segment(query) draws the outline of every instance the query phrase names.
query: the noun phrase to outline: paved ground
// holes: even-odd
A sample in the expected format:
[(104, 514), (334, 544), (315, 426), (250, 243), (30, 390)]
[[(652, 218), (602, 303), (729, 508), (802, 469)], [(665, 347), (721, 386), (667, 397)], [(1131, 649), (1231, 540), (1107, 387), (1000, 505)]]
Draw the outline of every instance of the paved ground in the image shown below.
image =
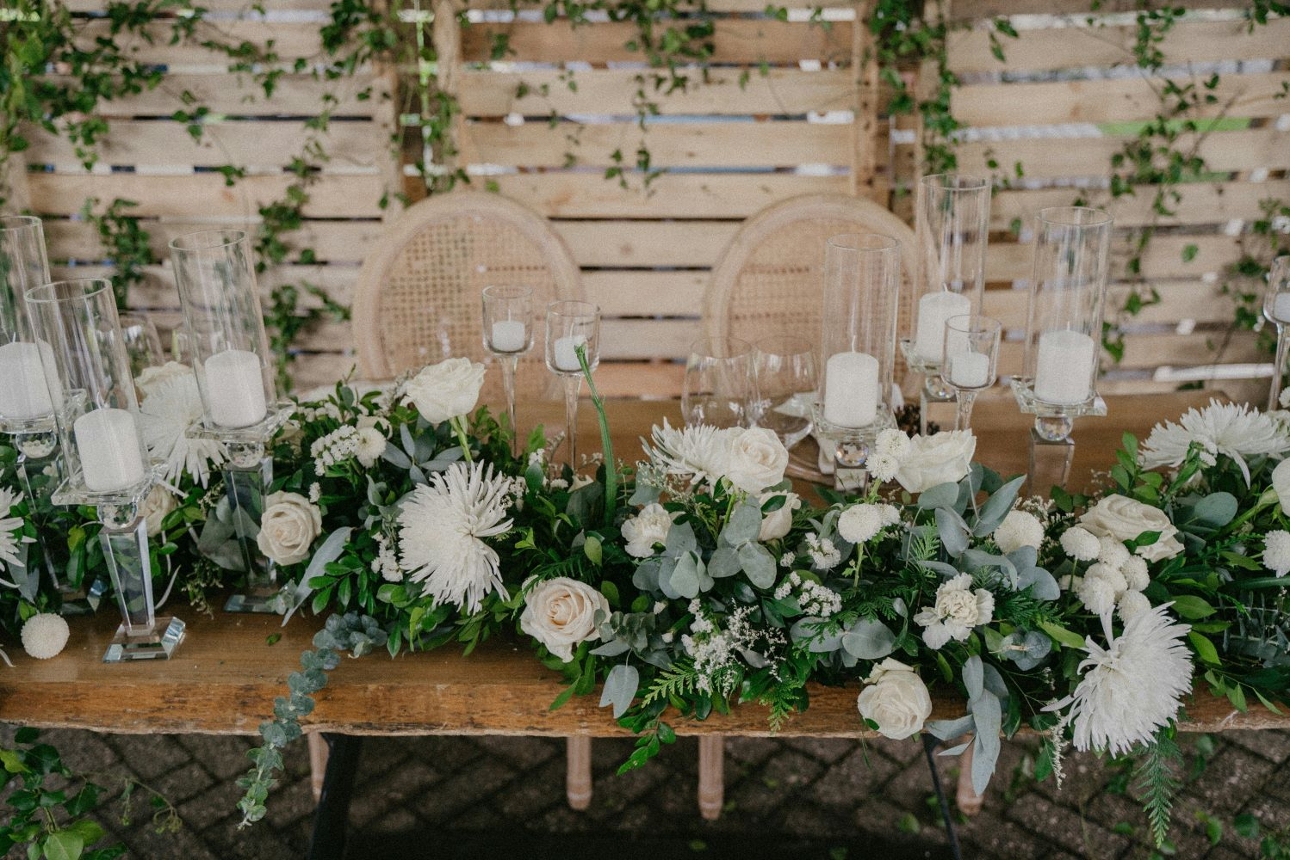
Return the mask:
[[(351, 822), (351, 858), (560, 858), (792, 858), (796, 860), (864, 858), (939, 858), (948, 856), (921, 750), (915, 743), (731, 739), (726, 756), (727, 806), (719, 822), (704, 822), (696, 812), (696, 742), (682, 740), (649, 767), (619, 777), (613, 772), (631, 749), (628, 741), (595, 742), (595, 796), (587, 813), (571, 812), (563, 801), (564, 749), (562, 741), (528, 738), (369, 739), (364, 746)], [(237, 830), (235, 779), (244, 771), (250, 739), (191, 736), (106, 736), (77, 732), (46, 732), (73, 766), (97, 773), (105, 783), (130, 776), (165, 793), (185, 821), (179, 834), (152, 833), (147, 807), (137, 801), (130, 826), (109, 815), (101, 821), (128, 845), (130, 857), (220, 860), (303, 857), (313, 824), (307, 758), (303, 742), (289, 750), (289, 772), (271, 800), (268, 819), (247, 830)], [(1006, 749), (983, 812), (960, 825), (965, 858), (1149, 858), (1143, 816), (1134, 801), (1116, 790), (1124, 775), (1091, 756), (1070, 756), (1063, 790), (1027, 777), (1030, 746), (1012, 743)], [(1177, 809), (1172, 856), (1221, 860), (1259, 856), (1257, 843), (1237, 836), (1231, 824), (1237, 814), (1252, 813), (1268, 828), (1290, 825), (1290, 732), (1234, 732), (1186, 745), (1197, 765)], [(1205, 832), (1209, 820), (1223, 824), (1223, 838), (1214, 846)], [(952, 780), (955, 764), (944, 759), (942, 770)]]

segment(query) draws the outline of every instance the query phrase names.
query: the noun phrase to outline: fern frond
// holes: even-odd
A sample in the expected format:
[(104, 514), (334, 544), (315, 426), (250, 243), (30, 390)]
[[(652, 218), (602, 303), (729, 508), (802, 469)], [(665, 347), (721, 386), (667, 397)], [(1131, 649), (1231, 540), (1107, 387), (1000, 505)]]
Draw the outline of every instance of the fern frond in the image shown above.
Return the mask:
[(1183, 763), (1183, 755), (1172, 735), (1172, 728), (1166, 727), (1157, 733), (1154, 744), (1148, 746), (1142, 754), (1134, 771), (1135, 789), (1140, 796), (1150, 825), (1153, 838), (1157, 847), (1163, 845), (1170, 825), (1173, 799), (1181, 785), (1178, 773)]
[(667, 702), (672, 696), (682, 696), (693, 693), (697, 685), (699, 677), (692, 663), (678, 663), (658, 674), (650, 685), (642, 700), (642, 705), (647, 707), (656, 702)]

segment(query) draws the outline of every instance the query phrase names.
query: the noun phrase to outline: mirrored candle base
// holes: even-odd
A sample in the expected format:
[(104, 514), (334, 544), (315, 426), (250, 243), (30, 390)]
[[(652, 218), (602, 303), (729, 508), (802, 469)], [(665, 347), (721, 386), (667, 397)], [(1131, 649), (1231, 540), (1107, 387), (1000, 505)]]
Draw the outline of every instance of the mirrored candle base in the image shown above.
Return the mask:
[(124, 623), (119, 627), (103, 658), (104, 663), (116, 663), (146, 660), (169, 659), (183, 641), (186, 630), (185, 623), (177, 617), (162, 617), (156, 619), (150, 629), (135, 628), (128, 630)]
[(816, 436), (821, 442), (821, 451), (828, 449), (832, 451), (834, 488), (840, 492), (863, 493), (867, 487), (870, 475), (867, 466), (868, 458), (879, 434), (884, 430), (897, 427), (894, 418), (886, 409), (879, 409), (872, 424), (857, 428), (837, 425), (824, 419), (822, 404), (816, 403), (813, 409), (813, 418)]
[(1069, 478), (1075, 447), (1074, 442), (1068, 435), (1059, 439), (1050, 439), (1033, 427), (1029, 434), (1029, 451), (1027, 481), (1023, 491), (1026, 495), (1049, 497), (1054, 487), (1064, 488)]

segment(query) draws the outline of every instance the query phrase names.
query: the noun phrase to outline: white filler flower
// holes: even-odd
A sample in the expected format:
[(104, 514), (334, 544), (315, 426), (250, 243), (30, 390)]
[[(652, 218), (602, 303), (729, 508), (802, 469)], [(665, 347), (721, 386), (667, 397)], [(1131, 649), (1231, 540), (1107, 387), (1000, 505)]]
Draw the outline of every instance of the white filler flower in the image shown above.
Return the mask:
[(965, 573), (954, 577), (940, 585), (937, 590), (935, 605), (921, 610), (914, 618), (915, 622), (924, 627), (924, 642), (934, 650), (938, 650), (951, 640), (960, 641), (966, 640), (974, 627), (989, 623), (992, 617), (994, 605), (993, 595), (986, 589), (971, 590), (972, 576)]
[(1083, 676), (1072, 696), (1049, 708), (1055, 710), (1071, 705), (1068, 719), (1073, 720), (1075, 748), (1079, 750), (1106, 750), (1115, 755), (1128, 754), (1136, 745), (1150, 742), (1156, 731), (1173, 719), (1181, 705), (1181, 696), (1191, 691), (1193, 665), (1183, 640), (1191, 627), (1172, 621), (1165, 611), (1170, 603), (1130, 616), (1120, 637), (1114, 638), (1107, 627), (1108, 647), (1103, 648), (1088, 638), (1085, 643), (1090, 656), (1078, 666)]
[(512, 482), (505, 475), (494, 475), (493, 468), (476, 462), (471, 464), (456, 463), (444, 472), (433, 475), (431, 484), (417, 487), (406, 500), (399, 515), (400, 562), (412, 582), (425, 582), (424, 593), (432, 595), (437, 603), (452, 603), (472, 613), (480, 609), (484, 597), (491, 591), (506, 596), (500, 572), (498, 554), (482, 540), (504, 534), (512, 527), (512, 521), (505, 518), (511, 499)]

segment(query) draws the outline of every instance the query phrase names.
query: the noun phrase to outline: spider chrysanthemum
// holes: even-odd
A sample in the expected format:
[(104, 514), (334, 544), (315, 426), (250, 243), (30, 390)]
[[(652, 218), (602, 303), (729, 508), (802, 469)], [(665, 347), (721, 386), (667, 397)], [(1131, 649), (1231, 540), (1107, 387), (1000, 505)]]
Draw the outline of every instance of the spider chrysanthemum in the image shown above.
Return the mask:
[(1251, 409), (1245, 404), (1222, 404), (1213, 401), (1202, 410), (1191, 409), (1181, 417), (1178, 424), (1171, 422), (1156, 426), (1142, 447), (1141, 458), (1144, 467), (1177, 466), (1183, 462), (1192, 443), (1200, 445), (1202, 463), (1213, 465), (1218, 454), (1229, 457), (1238, 465), (1248, 484), (1249, 474), (1245, 458), (1258, 455), (1280, 454), (1290, 449), (1290, 439), (1276, 418)]
[(399, 517), (399, 542), (400, 564), (412, 582), (424, 582), (424, 593), (432, 596), (437, 603), (452, 603), (471, 613), (478, 611), (485, 596), (491, 591), (506, 596), (500, 572), (498, 553), (484, 541), (506, 533), (513, 524), (506, 514), (512, 502), (512, 481), (504, 475), (495, 475), (491, 465), (457, 463), (442, 473), (433, 475), (430, 484), (417, 487), (402, 507)]
[(188, 437), (187, 428), (203, 417), (203, 408), (195, 375), (191, 373), (175, 374), (156, 381), (140, 406), (140, 429), (150, 456), (165, 463), (165, 480), (177, 484), (185, 472), (202, 486), (207, 486), (211, 467), (221, 465), (225, 459), (225, 449), (223, 443), (210, 439)]

